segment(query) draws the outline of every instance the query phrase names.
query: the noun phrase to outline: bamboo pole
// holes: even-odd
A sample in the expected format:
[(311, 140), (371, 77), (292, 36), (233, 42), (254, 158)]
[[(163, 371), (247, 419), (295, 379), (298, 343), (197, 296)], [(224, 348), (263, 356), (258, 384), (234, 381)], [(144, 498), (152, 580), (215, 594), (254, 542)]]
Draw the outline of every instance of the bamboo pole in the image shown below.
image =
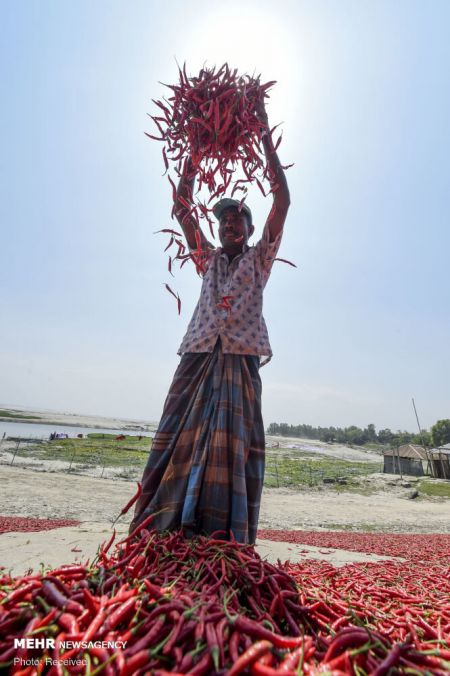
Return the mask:
[(399, 445), (398, 442), (396, 447), (397, 453), (397, 459), (399, 471), (400, 477), (402, 481), (403, 479), (400, 459), (399, 452)]
[(431, 462), (430, 459), (429, 453), (426, 447), (424, 442), (423, 433), (420, 424), (415, 404), (414, 398), (412, 398), (412, 402), (419, 431), (420, 436), (423, 449), (424, 449), (428, 464), (430, 468), (431, 474), (431, 476), (434, 476), (434, 465), (431, 457)]
[(18, 440), (16, 447), (14, 451), (13, 457), (10, 464), (12, 466), (15, 460), (16, 455), (20, 444), (21, 442), (19, 438), (19, 442)]

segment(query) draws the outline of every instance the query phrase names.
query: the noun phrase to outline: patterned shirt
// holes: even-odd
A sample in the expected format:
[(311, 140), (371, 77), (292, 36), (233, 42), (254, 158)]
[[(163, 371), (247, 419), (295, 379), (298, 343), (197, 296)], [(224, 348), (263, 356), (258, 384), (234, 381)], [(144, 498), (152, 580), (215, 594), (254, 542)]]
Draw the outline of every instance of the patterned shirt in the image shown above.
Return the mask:
[(200, 297), (185, 335), (178, 351), (180, 355), (186, 352), (212, 352), (219, 336), (224, 353), (266, 356), (269, 361), (272, 354), (266, 324), (262, 314), (263, 304), (263, 291), (270, 275), (272, 266), (281, 242), (282, 230), (272, 243), (267, 224), (262, 236), (255, 246), (245, 247), (242, 253), (234, 257), (230, 262), (228, 256), (220, 247), (208, 250)]

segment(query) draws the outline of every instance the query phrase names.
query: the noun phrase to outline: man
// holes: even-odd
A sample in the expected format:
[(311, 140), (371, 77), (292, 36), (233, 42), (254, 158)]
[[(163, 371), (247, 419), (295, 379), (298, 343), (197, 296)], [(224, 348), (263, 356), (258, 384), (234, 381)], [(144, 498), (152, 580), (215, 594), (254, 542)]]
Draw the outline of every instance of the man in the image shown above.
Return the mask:
[[(260, 357), (270, 358), (272, 353), (262, 312), (263, 291), (281, 240), (282, 231), (290, 203), (289, 192), (285, 176), (270, 136), (266, 133), (262, 140), (273, 183), (279, 186), (273, 193), (273, 206), (264, 228), (262, 237), (254, 247), (248, 247), (248, 241), (254, 231), (251, 210), (244, 204), (240, 210), (238, 201), (224, 198), (214, 207), (213, 212), (219, 222), (218, 234), (222, 247), (216, 248), (201, 234), (204, 273), (200, 298), (179, 350), (181, 358), (166, 400), (162, 416), (143, 475), (142, 494), (137, 502), (130, 532), (150, 514), (154, 514), (153, 526), (159, 530), (183, 528), (186, 534), (222, 532), (222, 536), (246, 543), (255, 543), (264, 475), (265, 443), (261, 407)], [(195, 252), (197, 225), (177, 203), (176, 214), (190, 249)], [(190, 161), (179, 183), (177, 194), (189, 202), (194, 189), (193, 167)], [(258, 119), (268, 129), (266, 109), (261, 105), (258, 110)]]

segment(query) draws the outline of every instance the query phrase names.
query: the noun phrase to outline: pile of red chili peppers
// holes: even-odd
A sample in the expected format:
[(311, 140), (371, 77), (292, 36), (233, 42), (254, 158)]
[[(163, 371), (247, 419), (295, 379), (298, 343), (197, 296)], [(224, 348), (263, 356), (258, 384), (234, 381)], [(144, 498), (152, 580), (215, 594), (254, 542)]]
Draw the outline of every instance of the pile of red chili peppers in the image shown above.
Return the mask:
[[(429, 674), (440, 676), (450, 673), (450, 571), (449, 536), (385, 536), (340, 533), (262, 532), (262, 537), (337, 546), (398, 556), (407, 559), (335, 568), (329, 564), (313, 561), (275, 566), (261, 559), (252, 546), (215, 539), (220, 536), (185, 538), (181, 532), (159, 534), (151, 529), (151, 517), (113, 548), (115, 536), (101, 546), (93, 563), (65, 566), (49, 571), (12, 578), (5, 574), (0, 579), (0, 665), (16, 675), (49, 674), (163, 675), (168, 674), (254, 674), (262, 676), (305, 674), (362, 675)], [(14, 637), (54, 637), (56, 646), (51, 650), (11, 647)], [(46, 655), (57, 661), (81, 658), (85, 663), (77, 666), (45, 665)], [(21, 667), (11, 662), (16, 657), (37, 658), (40, 666)], [(126, 641), (125, 647), (114, 648), (95, 645), (99, 642)], [(83, 642), (86, 647), (62, 650), (63, 641)]]

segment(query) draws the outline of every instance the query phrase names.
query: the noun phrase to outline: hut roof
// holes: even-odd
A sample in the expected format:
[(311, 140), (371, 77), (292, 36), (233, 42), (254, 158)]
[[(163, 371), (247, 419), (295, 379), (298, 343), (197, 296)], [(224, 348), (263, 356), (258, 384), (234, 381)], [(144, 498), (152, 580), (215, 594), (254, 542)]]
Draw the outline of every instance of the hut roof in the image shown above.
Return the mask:
[(433, 457), (435, 456), (439, 457), (439, 455), (450, 456), (450, 445), (446, 445), (446, 446), (434, 448), (430, 450), (430, 452)]
[[(424, 448), (421, 446), (413, 444), (406, 444), (398, 447), (398, 456), (401, 458), (407, 458), (419, 460), (427, 460), (427, 454)], [(383, 455), (388, 456), (393, 456), (397, 457), (397, 448), (392, 448), (384, 452)]]

